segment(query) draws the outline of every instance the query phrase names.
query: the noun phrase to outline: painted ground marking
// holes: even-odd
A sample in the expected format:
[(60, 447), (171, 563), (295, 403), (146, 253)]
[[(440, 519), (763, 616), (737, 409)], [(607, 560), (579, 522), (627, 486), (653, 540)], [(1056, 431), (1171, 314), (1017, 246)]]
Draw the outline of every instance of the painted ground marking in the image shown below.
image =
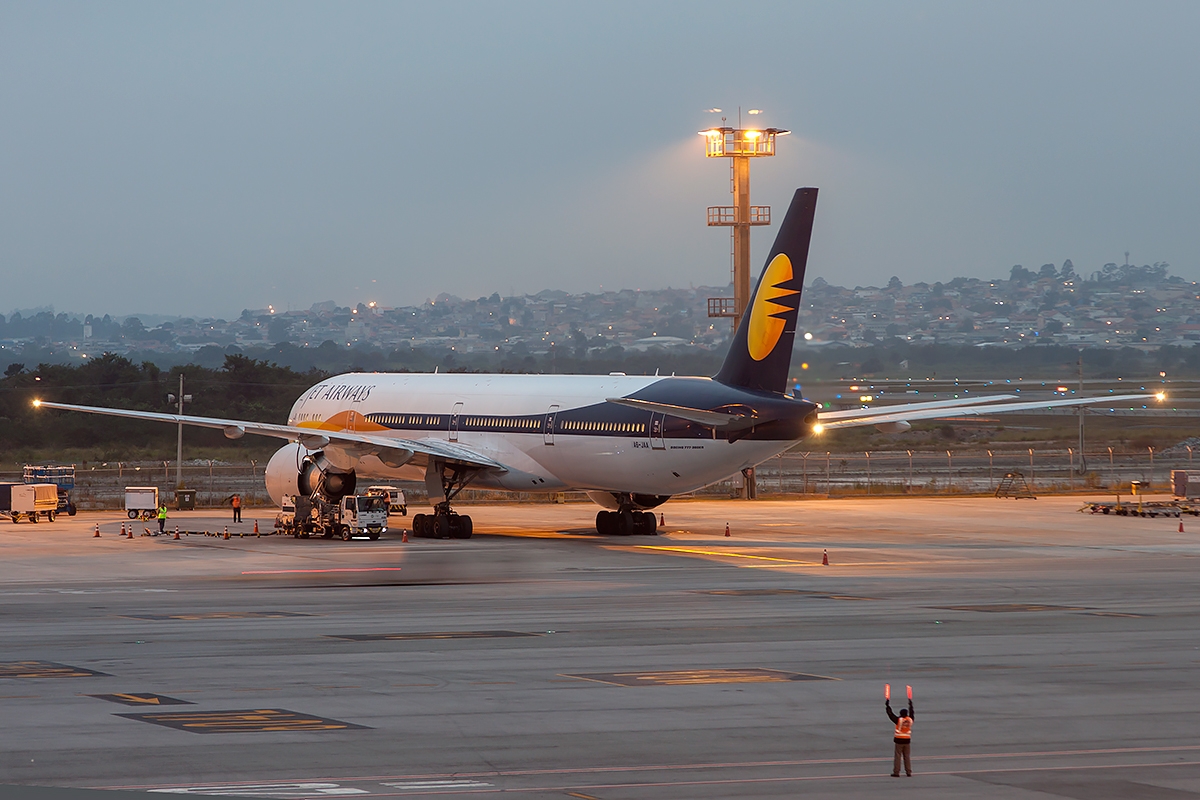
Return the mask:
[(11, 662), (0, 662), (0, 678), (50, 678), (107, 676), (103, 672), (46, 661), (13, 661)]
[(417, 632), (378, 634), (361, 634), (327, 635), (325, 637), (354, 641), (374, 641), (393, 640), (397, 641), (416, 640), (498, 638), (534, 637), (543, 635), (538, 633), (498, 630), (494, 631), (459, 631), (437, 632)]
[(216, 733), (265, 732), (297, 732), (366, 729), (366, 726), (280, 709), (252, 709), (246, 710), (167, 712), (127, 713), (119, 716), (188, 732), (209, 734)]
[(771, 669), (750, 668), (746, 669), (710, 669), (608, 673), (562, 674), (566, 677), (628, 687), (637, 686), (697, 685), (710, 684), (785, 682), (800, 681), (837, 680), (826, 676), (789, 672)]
[(113, 693), (111, 694), (91, 694), (87, 696), (129, 706), (154, 705), (174, 705), (195, 704), (189, 701), (151, 693)]

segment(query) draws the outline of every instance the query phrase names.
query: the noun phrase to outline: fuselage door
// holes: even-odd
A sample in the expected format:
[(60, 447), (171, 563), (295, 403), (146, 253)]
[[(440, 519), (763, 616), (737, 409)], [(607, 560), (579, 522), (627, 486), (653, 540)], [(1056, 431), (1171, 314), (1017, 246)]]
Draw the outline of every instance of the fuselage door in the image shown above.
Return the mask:
[(449, 420), (449, 424), (448, 428), (449, 432), (449, 441), (456, 442), (458, 441), (459, 428), (462, 409), (464, 404), (459, 402), (454, 404)]
[(665, 418), (665, 413), (654, 412), (651, 414), (650, 427), (650, 441), (652, 449), (661, 450), (665, 450), (665, 440), (664, 436)]
[(549, 407), (544, 419), (544, 443), (547, 445), (554, 445), (554, 428), (557, 414), (561, 406), (556, 404)]

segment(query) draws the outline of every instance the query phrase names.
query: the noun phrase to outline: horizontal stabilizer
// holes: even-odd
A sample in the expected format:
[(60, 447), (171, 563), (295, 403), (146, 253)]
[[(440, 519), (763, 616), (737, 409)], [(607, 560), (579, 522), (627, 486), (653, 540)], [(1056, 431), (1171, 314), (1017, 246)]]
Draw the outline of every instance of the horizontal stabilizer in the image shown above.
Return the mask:
[(651, 412), (662, 413), (709, 427), (724, 429), (743, 427), (750, 427), (762, 421), (756, 415), (740, 415), (628, 398), (606, 398), (606, 402)]

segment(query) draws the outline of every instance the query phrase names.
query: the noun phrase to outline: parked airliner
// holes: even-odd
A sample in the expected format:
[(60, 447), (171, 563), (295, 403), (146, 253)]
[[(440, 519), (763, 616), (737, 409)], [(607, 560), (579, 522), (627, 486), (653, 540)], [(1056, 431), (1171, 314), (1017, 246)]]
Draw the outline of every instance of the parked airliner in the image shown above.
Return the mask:
[(271, 459), (266, 470), (266, 489), (277, 503), (291, 495), (320, 496), (331, 503), (353, 493), (359, 480), (425, 479), (434, 513), (413, 517), (415, 535), (469, 538), (472, 519), (452, 510), (451, 503), (466, 486), (518, 492), (584, 491), (600, 507), (595, 524), (602, 534), (655, 533), (654, 516), (646, 510), (761, 463), (822, 430), (871, 425), (890, 432), (906, 431), (914, 420), (1025, 411), (1049, 407), (1145, 400), (1154, 396), (1142, 394), (1026, 402), (1009, 395), (824, 412), (812, 401), (785, 394), (818, 192), (814, 187), (796, 191), (721, 369), (714, 377), (350, 373), (322, 381), (298, 397), (285, 425), (35, 401), (41, 407), (222, 429), (230, 439), (253, 433), (289, 441)]

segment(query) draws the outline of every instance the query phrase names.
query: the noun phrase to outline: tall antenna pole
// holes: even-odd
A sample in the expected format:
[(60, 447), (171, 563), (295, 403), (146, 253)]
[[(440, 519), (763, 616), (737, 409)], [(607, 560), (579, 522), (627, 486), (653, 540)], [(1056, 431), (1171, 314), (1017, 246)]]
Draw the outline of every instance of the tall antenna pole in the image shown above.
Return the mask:
[[(178, 425), (177, 440), (176, 485), (178, 489), (183, 486), (182, 477), (182, 451), (183, 425), (181, 421)], [(181, 372), (179, 379), (178, 410), (179, 415), (183, 415), (184, 397), (184, 376)]]
[[(1078, 407), (1079, 429), (1079, 474), (1082, 476), (1086, 471), (1086, 461), (1084, 452), (1085, 440), (1085, 428), (1084, 419), (1085, 409), (1082, 405)], [(1081, 347), (1079, 351), (1078, 365), (1079, 375), (1079, 394), (1082, 398), (1084, 388), (1083, 369), (1083, 348)]]

